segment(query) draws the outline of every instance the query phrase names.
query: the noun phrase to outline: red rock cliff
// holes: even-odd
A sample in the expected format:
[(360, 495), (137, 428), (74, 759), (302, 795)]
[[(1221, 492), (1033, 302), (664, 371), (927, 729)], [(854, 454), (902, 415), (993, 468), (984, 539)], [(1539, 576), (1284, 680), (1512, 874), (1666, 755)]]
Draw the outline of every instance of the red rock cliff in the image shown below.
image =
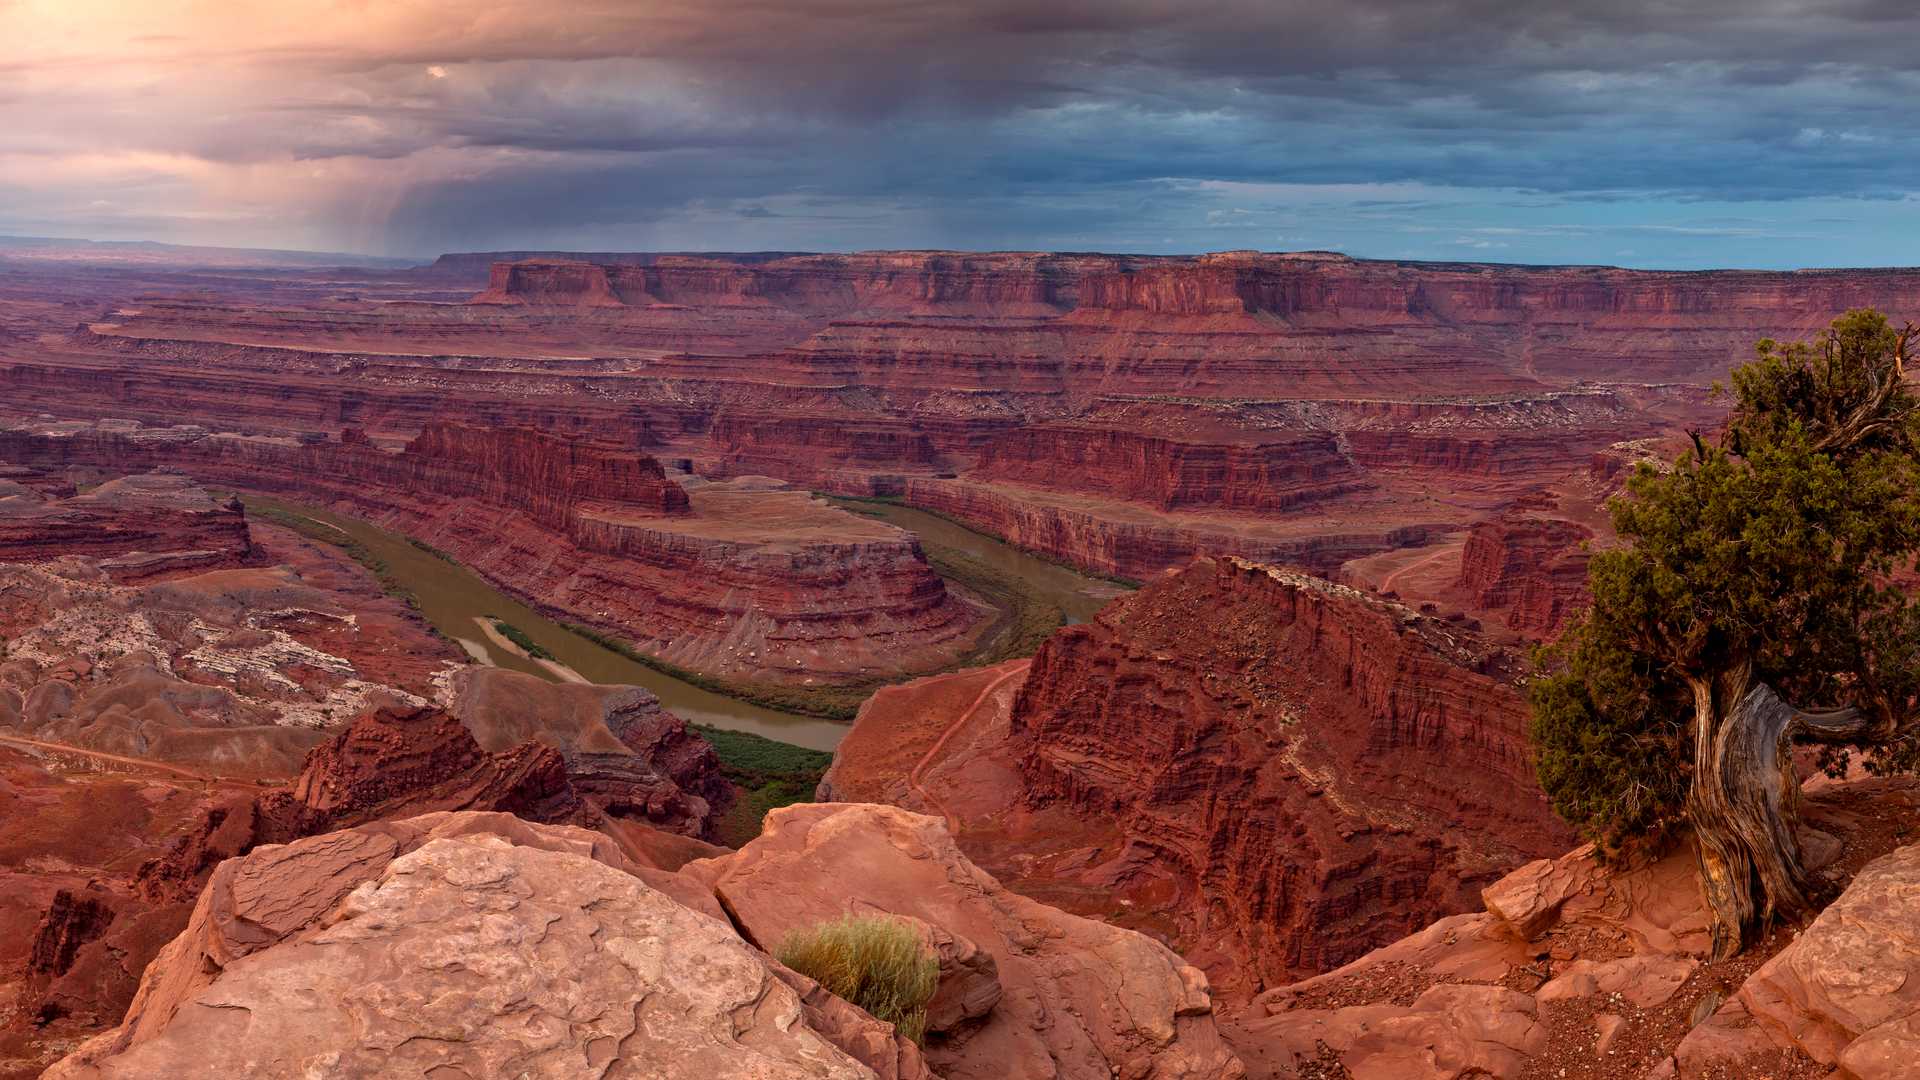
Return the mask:
[(209, 435), (202, 430), (64, 426), (0, 429), (0, 460), (127, 470), (167, 464), (212, 483), (341, 506), (445, 550), (496, 584), (538, 605), (611, 630), (676, 663), (725, 676), (817, 682), (940, 668), (966, 649), (984, 622), (977, 610), (949, 593), (909, 533), (823, 505), (802, 492), (743, 492), (710, 488), (694, 500), (650, 458), (608, 446), (526, 431), (438, 424), (398, 454), (378, 448), (351, 429), (338, 442)]
[(1468, 591), (1473, 607), (1492, 610), (1508, 609), (1507, 626), (1537, 636), (1551, 636), (1559, 631), (1587, 599), (1587, 545), (1594, 531), (1574, 522), (1537, 516), (1520, 509), (1474, 527), (1463, 547), (1458, 585)]
[(1443, 915), (1474, 908), (1478, 889), (1526, 858), (1562, 849), (1570, 840), (1535, 785), (1525, 743), (1525, 707), (1512, 689), (1484, 672), (1496, 655), (1444, 623), (1317, 578), (1234, 559), (1203, 559), (1106, 608), (1095, 622), (1063, 629), (1040, 650), (1014, 708), (1011, 733), (1035, 802), (1118, 823), (1136, 865), (1121, 876), (1166, 877), (1178, 887), (1166, 901), (1175, 939), (1228, 985), (1248, 990), (1332, 967)]

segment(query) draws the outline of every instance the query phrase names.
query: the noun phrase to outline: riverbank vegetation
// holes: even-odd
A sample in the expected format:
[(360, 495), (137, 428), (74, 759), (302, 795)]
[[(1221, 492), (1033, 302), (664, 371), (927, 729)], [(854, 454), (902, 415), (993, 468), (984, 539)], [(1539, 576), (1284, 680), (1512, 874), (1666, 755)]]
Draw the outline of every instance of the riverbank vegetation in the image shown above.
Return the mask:
[(520, 649), (530, 658), (536, 660), (556, 660), (555, 655), (535, 641), (521, 629), (497, 617), (489, 615), (488, 618), (495, 630), (504, 638)]
[(712, 744), (725, 777), (736, 786), (738, 794), (734, 805), (724, 814), (716, 828), (720, 839), (730, 846), (739, 846), (759, 835), (766, 812), (779, 807), (812, 800), (818, 784), (834, 758), (830, 752), (807, 749), (754, 734), (695, 723), (691, 727)]

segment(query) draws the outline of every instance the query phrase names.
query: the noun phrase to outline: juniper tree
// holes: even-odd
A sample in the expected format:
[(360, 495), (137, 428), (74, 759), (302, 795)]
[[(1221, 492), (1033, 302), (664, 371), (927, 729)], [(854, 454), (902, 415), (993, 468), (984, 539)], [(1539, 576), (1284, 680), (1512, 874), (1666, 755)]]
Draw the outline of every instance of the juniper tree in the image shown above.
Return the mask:
[(1716, 439), (1693, 435), (1693, 448), (1667, 469), (1642, 463), (1609, 509), (1622, 545), (1595, 553), (1589, 570), (1592, 605), (1544, 660), (1531, 692), (1539, 776), (1557, 812), (1612, 854), (1630, 852), (1689, 828), (1696, 841), (1703, 891), (1713, 913), (1715, 957), (1734, 954), (1757, 924), (1809, 911), (1808, 881), (1795, 832), (1799, 787), (1792, 747), (1817, 743), (1822, 765), (1837, 772), (1857, 752), (1874, 773), (1909, 770), (1920, 760), (1914, 716), (1920, 681), (1920, 608), (1902, 582), (1920, 548), (1920, 407), (1903, 371), (1916, 329), (1894, 330), (1879, 312), (1848, 312), (1813, 343), (1758, 342), (1756, 359), (1733, 371), (1729, 422)]

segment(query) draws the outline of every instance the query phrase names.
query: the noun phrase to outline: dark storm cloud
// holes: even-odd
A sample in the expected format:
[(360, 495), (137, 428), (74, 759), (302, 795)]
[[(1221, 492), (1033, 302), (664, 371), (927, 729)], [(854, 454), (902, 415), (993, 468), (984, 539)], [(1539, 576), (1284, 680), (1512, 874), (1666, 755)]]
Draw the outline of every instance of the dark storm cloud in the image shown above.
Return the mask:
[[(1586, 241), (1595, 260), (1752, 258), (1764, 242), (1802, 236), (1779, 220), (1812, 211), (1882, 234), (1908, 214), (1920, 137), (1913, 4), (1891, 0), (1425, 0), (1177, 3), (1172, 0), (632, 2), (557, 0), (542, 4), (400, 0), (312, 16), (313, 33), (141, 33), (154, 77), (98, 90), (84, 78), (86, 57), (0, 60), (38, 80), (33, 120), (0, 137), (0, 154), (72, 133), (130, 154), (205, 163), (219, 177), (308, 176), (302, 227), (329, 241), (417, 251), (602, 237), (768, 247), (908, 244), (1189, 248), (1310, 243), (1447, 256), (1444, 245), (1545, 257)], [(1687, 220), (1748, 202), (1795, 205), (1740, 234)], [(251, 222), (273, 219), (271, 198), (247, 188)], [(184, 164), (173, 194), (215, 183)], [(1608, 244), (1652, 237), (1651, 255)]]

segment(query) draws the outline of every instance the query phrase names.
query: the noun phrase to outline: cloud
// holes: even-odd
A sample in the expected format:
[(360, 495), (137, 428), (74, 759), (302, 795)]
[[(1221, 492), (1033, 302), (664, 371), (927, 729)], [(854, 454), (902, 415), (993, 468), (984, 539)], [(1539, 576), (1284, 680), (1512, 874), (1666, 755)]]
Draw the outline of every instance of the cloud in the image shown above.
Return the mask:
[[(72, 0), (0, 7), (0, 230), (67, 221), (75, 229), (156, 230), (163, 239), (408, 252), (522, 245), (834, 247), (875, 245), (1202, 248), (1282, 234), (1365, 254), (1447, 254), (1493, 242), (1516, 259), (1608, 251), (1630, 217), (1649, 227), (1632, 246), (1651, 261), (1802, 261), (1810, 208), (1841, 220), (1830, 257), (1896, 261), (1920, 130), (1920, 77), (1908, 53), (1920, 19), (1903, 0), (1351, 0), (1347, 1), (1021, 0), (547, 0), (283, 0), (279, 3)], [(1700, 224), (1695, 216), (1749, 203), (1771, 207), (1745, 232)]]

